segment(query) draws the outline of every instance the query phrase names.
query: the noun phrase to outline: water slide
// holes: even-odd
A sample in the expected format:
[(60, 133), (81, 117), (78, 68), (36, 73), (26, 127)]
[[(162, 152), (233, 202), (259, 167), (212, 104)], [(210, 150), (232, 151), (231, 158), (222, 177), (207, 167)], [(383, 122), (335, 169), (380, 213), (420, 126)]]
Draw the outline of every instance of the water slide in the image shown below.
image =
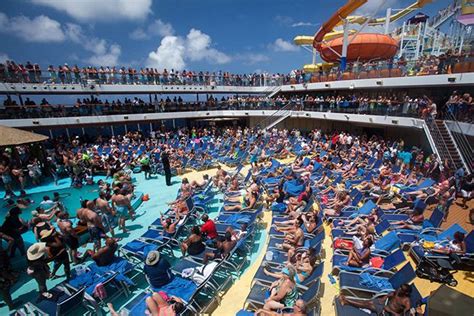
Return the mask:
[[(413, 3), (407, 7), (390, 16), (390, 22), (394, 22), (404, 17), (413, 11), (421, 8), (433, 0), (420, 0)], [(369, 18), (362, 16), (348, 16), (347, 19), (349, 23), (358, 24), (364, 24)], [(369, 25), (371, 26), (384, 24), (386, 21), (386, 17), (369, 20), (368, 26)], [(336, 26), (340, 26), (344, 23), (341, 20)]]
[[(325, 36), (326, 34), (334, 32), (333, 29), (338, 26), (342, 25), (343, 20), (347, 19), (349, 23), (364, 24), (369, 18), (362, 16), (351, 16), (349, 15), (365, 4), (368, 0), (349, 0), (346, 4), (337, 10), (331, 17), (331, 18), (324, 23), (314, 37), (313, 42), (313, 47), (319, 50), (323, 41), (326, 41)], [(433, 0), (417, 0), (416, 2), (392, 15), (391, 14), (390, 21), (393, 22), (404, 17), (411, 12), (416, 9), (422, 8), (426, 4), (431, 2)], [(386, 17), (375, 19), (369, 21), (369, 25), (377, 25), (385, 23)]]

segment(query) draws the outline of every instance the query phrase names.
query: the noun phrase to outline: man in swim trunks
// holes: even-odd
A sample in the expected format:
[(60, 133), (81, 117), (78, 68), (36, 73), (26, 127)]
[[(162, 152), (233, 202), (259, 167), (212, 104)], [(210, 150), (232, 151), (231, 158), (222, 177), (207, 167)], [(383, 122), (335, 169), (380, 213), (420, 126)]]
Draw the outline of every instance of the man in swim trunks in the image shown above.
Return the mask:
[(406, 314), (410, 310), (411, 306), (410, 297), (412, 289), (409, 284), (402, 284), (399, 289), (396, 290), (390, 294), (382, 298), (377, 298), (370, 301), (358, 301), (353, 299), (349, 299), (342, 295), (339, 296), (339, 299), (342, 305), (350, 305), (359, 308), (365, 308), (375, 312), (379, 315), (396, 316), (401, 316)]
[(114, 231), (115, 221), (115, 217), (116, 213), (115, 212), (110, 205), (106, 198), (106, 194), (103, 190), (99, 192), (99, 196), (95, 201), (96, 211), (100, 213), (101, 213), (103, 223), (105, 228), (110, 232), (112, 237), (115, 237)]
[(87, 208), (88, 200), (83, 200), (81, 203), (81, 208), (77, 212), (77, 217), (82, 223), (86, 224), (92, 241), (94, 244), (95, 251), (101, 247), (101, 238), (106, 238), (105, 230), (100, 217), (97, 213), (92, 210)]
[(57, 224), (66, 245), (69, 249), (74, 263), (79, 263), (77, 256), (77, 250), (79, 247), (79, 239), (74, 229), (73, 228), (72, 223), (69, 218), (69, 214), (66, 212), (61, 212), (57, 214)]
[(220, 260), (226, 258), (230, 253), (235, 246), (237, 242), (237, 241), (232, 239), (232, 235), (230, 232), (226, 232), (225, 237), (219, 236), (216, 239), (216, 249), (212, 252), (206, 253), (203, 260), (203, 264), (206, 265), (209, 260), (216, 259)]
[(133, 212), (130, 200), (127, 196), (123, 194), (119, 188), (115, 188), (114, 193), (112, 197), (112, 208), (115, 213), (119, 215), (119, 228), (122, 228), (123, 234), (127, 232), (125, 225), (125, 220), (131, 217), (133, 220)]

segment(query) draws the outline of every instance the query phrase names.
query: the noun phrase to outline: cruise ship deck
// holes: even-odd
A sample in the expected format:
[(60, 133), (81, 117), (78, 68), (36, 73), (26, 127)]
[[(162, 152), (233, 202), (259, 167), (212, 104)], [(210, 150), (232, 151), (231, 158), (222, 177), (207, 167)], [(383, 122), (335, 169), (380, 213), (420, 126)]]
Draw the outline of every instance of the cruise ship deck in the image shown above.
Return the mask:
[(97, 315), (124, 316), (252, 315), (339, 316), (415, 315), (419, 316), (474, 315), (474, 31), (474, 11), (469, 0), (403, 0), (397, 2), (360, 0), (284, 2), (189, 2), (168, 0), (30, 1), (5, 0), (0, 7), (0, 41), (5, 44), (0, 50), (0, 240), (0, 315), (31, 316)]

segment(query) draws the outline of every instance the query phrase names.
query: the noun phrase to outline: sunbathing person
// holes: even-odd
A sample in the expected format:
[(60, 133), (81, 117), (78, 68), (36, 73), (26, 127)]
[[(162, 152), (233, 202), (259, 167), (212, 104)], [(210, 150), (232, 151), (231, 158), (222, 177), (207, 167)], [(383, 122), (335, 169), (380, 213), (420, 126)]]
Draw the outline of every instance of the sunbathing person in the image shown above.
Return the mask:
[(375, 232), (375, 226), (376, 220), (379, 218), (375, 215), (370, 214), (372, 215), (370, 215), (366, 217), (357, 217), (347, 224), (342, 227), (341, 228), (345, 230), (345, 234), (350, 235), (358, 235), (365, 236), (368, 234), (374, 234)]
[(454, 239), (449, 241), (447, 244), (435, 244), (435, 247), (430, 251), (432, 252), (444, 254), (465, 254), (466, 252), (465, 234), (459, 231), (458, 231), (453, 235)]
[[(300, 218), (295, 221), (292, 232), (291, 233), (287, 233), (284, 238), (283, 243), (279, 244), (276, 244), (276, 247), (283, 250), (291, 252), (290, 251), (290, 250), (294, 251), (296, 248), (301, 247), (304, 245), (304, 232), (301, 227), (304, 221)], [(291, 257), (289, 253), (289, 258)]]
[(451, 187), (454, 183), (448, 179), (432, 186), (420, 190), (404, 193), (412, 199), (421, 199), (423, 200), (430, 196), (444, 195), (444, 194), (448, 192)]
[(163, 228), (163, 230), (162, 235), (165, 237), (171, 237), (175, 234), (176, 230), (176, 227), (179, 221), (179, 218), (174, 220), (170, 217), (165, 218), (163, 214), (161, 214), (160, 217), (160, 222)]
[[(295, 257), (295, 263), (288, 263), (287, 266), (288, 268), (290, 266), (294, 268), (296, 272), (296, 276), (295, 280), (297, 284), (301, 284), (308, 276), (310, 276), (314, 269), (316, 264), (317, 258), (316, 254), (314, 249), (309, 249), (309, 250), (302, 252), (297, 253)], [(266, 275), (279, 279), (283, 277), (283, 272), (272, 272), (269, 266), (265, 266), (263, 270)]]
[(312, 195), (312, 190), (310, 185), (306, 185), (304, 191), (299, 194), (298, 197), (290, 197), (286, 213), (290, 214), (294, 212), (298, 213), (299, 214), (305, 207), (309, 201)]
[(391, 223), (392, 227), (391, 229), (395, 230), (400, 229), (408, 229), (415, 230), (420, 229), (423, 223), (424, 219), (424, 217), (423, 212), (424, 212), (423, 208), (415, 207), (409, 216), (409, 219), (408, 219), (404, 221), (398, 221)]
[(201, 190), (206, 187), (209, 182), (209, 176), (208, 174), (204, 174), (203, 176), (203, 180), (199, 182), (195, 180), (194, 179), (191, 183), (191, 188), (194, 190)]
[(349, 299), (342, 295), (339, 296), (339, 299), (342, 305), (350, 305), (355, 307), (364, 309), (368, 309), (374, 312), (378, 315), (395, 315), (399, 316), (406, 315), (410, 311), (411, 307), (410, 297), (412, 289), (409, 284), (402, 284), (399, 289), (384, 297), (374, 299), (370, 301), (363, 300)]
[(159, 292), (161, 293), (153, 293), (153, 296), (147, 297), (146, 302), (147, 307), (152, 316), (173, 316), (180, 315), (184, 308), (184, 302), (180, 298), (173, 296), (167, 297), (165, 293)]
[(372, 246), (373, 242), (374, 241), (370, 238), (365, 238), (362, 243), (362, 247), (360, 249), (357, 244), (358, 243), (354, 243), (354, 245), (348, 256), (347, 264), (348, 266), (357, 267), (363, 267), (369, 264), (369, 261), (371, 253), (370, 247)]
[[(246, 193), (243, 199), (243, 203), (241, 204), (239, 203), (231, 205), (225, 205), (224, 208), (225, 211), (242, 211), (249, 210), (255, 208), (255, 206), (258, 200), (258, 191), (259, 191), (258, 187), (254, 182), (249, 188), (246, 192)], [(228, 200), (234, 203), (235, 199), (236, 198), (232, 198)]]
[(263, 309), (271, 311), (281, 309), (287, 307), (292, 307), (295, 305), (298, 295), (295, 278), (297, 273), (293, 267), (289, 267), (286, 269), (282, 270), (282, 274), (280, 279), (272, 283), (269, 289), (269, 297), (265, 301)]
[(334, 203), (331, 203), (326, 206), (329, 208), (324, 209), (324, 215), (327, 216), (339, 216), (341, 213), (343, 208), (349, 205), (349, 204), (351, 200), (350, 196), (347, 191), (343, 190), (345, 191), (339, 191), (336, 195), (336, 199)]
[(285, 181), (284, 179), (281, 179), (278, 184), (276, 188), (274, 189), (273, 193), (269, 193), (265, 198), (265, 201), (266, 205), (270, 205), (275, 202), (276, 203), (283, 203), (285, 197), (285, 193), (283, 189), (283, 185)]
[(186, 240), (182, 242), (180, 247), (183, 255), (184, 256), (185, 256), (187, 252), (189, 255), (196, 255), (200, 254), (205, 250), (205, 246), (201, 231), (199, 226), (193, 226), (191, 229), (191, 234)]
[(231, 252), (237, 243), (235, 239), (233, 241), (231, 232), (226, 232), (224, 237), (220, 236), (219, 235), (216, 239), (216, 248), (213, 252), (205, 253), (205, 254), (203, 261), (204, 266), (210, 260), (218, 259), (219, 260), (225, 259)]
[(115, 257), (115, 253), (118, 249), (118, 245), (114, 238), (107, 238), (105, 244), (105, 246), (100, 248), (96, 252), (89, 250), (88, 253), (95, 262), (96, 262), (97, 266), (105, 266), (110, 265), (113, 261)]
[(321, 176), (318, 181), (317, 180), (314, 184), (315, 187), (320, 188), (326, 188), (329, 183), (330, 183), (330, 179), (327, 175), (327, 171), (323, 171)]

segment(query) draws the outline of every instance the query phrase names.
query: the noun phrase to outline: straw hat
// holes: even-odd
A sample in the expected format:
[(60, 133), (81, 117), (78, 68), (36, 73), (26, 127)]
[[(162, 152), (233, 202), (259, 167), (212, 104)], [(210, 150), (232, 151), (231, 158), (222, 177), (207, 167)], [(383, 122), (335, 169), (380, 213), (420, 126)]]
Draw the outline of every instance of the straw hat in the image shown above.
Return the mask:
[(155, 265), (160, 259), (160, 253), (157, 251), (150, 251), (147, 256), (145, 263), (148, 265)]
[(36, 243), (29, 247), (27, 252), (27, 256), (28, 260), (33, 261), (38, 259), (44, 256), (46, 252), (46, 243), (45, 243), (39, 242), (41, 243)]
[(55, 230), (56, 229), (52, 228), (49, 230), (45, 230), (41, 231), (40, 235), (41, 239), (42, 240), (47, 238), (51, 236)]

